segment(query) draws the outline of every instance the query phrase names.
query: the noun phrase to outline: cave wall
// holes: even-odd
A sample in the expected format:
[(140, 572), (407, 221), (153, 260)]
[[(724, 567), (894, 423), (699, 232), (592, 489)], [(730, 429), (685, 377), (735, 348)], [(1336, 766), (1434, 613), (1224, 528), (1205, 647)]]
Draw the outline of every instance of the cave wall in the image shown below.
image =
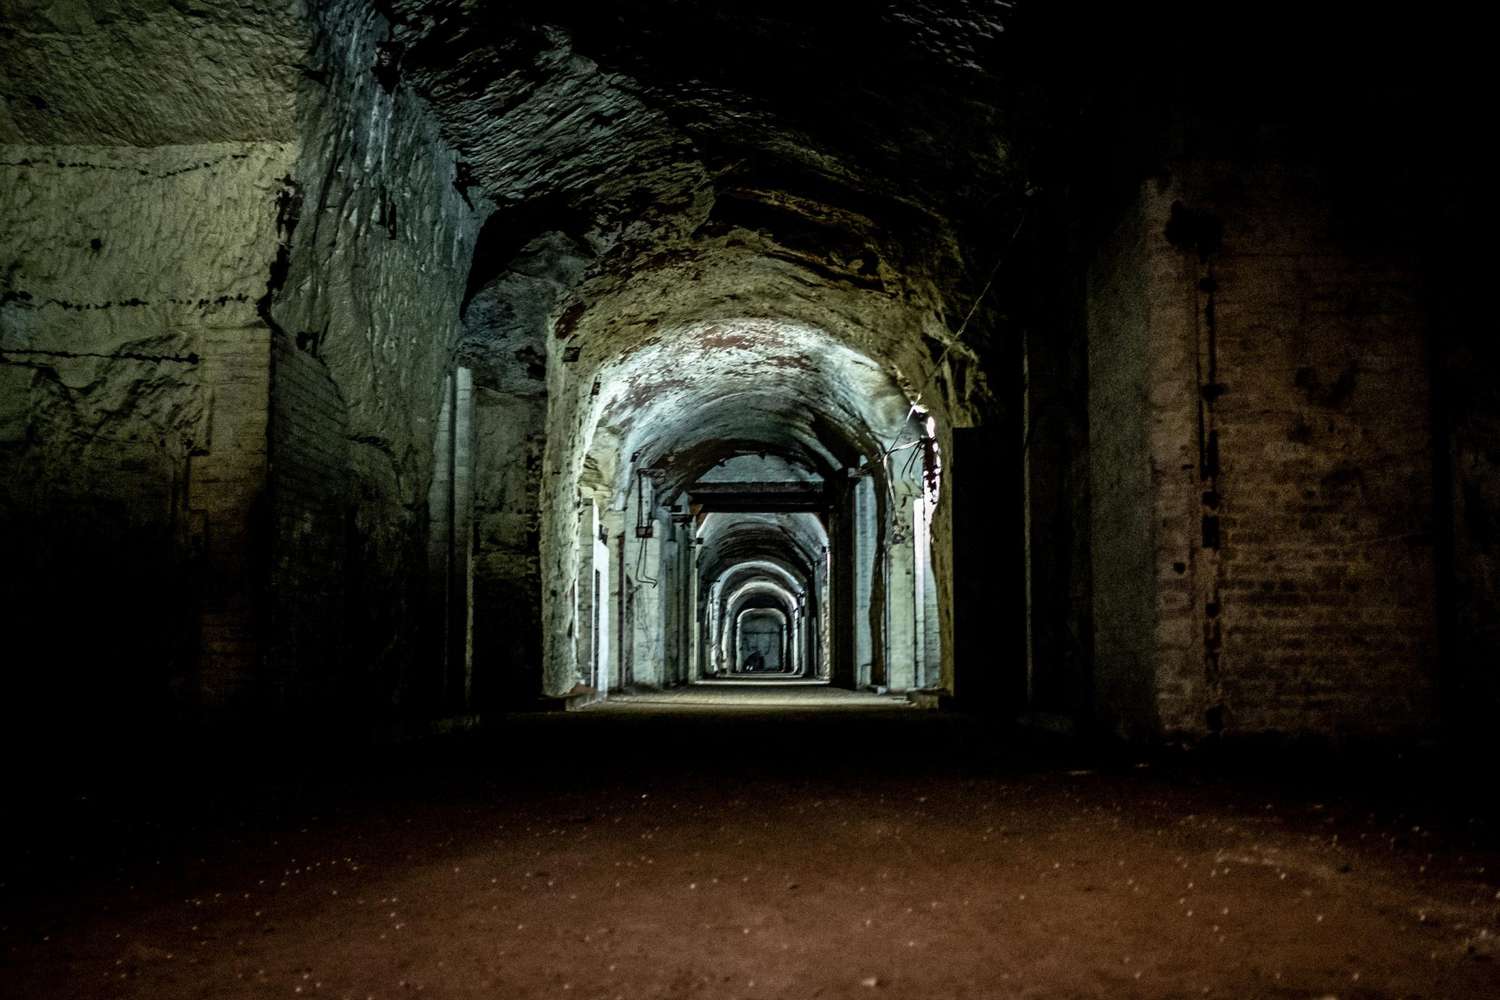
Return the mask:
[(476, 390), (475, 423), (477, 466), (475, 489), (474, 636), (475, 702), (482, 707), (531, 705), (542, 692), (542, 617), (540, 531), (540, 486), (546, 427), (546, 398), (482, 388)]
[(542, 472), (548, 420), (548, 372), (556, 346), (550, 330), (561, 298), (576, 284), (590, 260), (589, 248), (555, 227), (568, 223), (570, 215), (552, 203), (521, 205), (490, 215), (478, 237), (467, 282), (467, 298), (461, 311), (465, 332), (458, 356), (472, 370), (476, 390), (475, 443), (475, 547), (473, 565), (473, 658), (475, 705), (480, 708), (532, 706), (543, 692), (541, 514)]
[(279, 333), (271, 336), (273, 375), (270, 396), (269, 545), (265, 633), (269, 644), (259, 678), (268, 711), (328, 705), (340, 694), (332, 688), (342, 661), (346, 615), (344, 578), (348, 571), (346, 525), (351, 485), (347, 408), (340, 389), (318, 357), (298, 347), (291, 337)]
[(1119, 731), (1157, 734), (1313, 734), (1331, 740), (1427, 732), (1436, 720), (1432, 451), (1422, 270), (1415, 260), (1353, 228), (1317, 167), (1302, 162), (1185, 160), (1145, 184), (1091, 271), (1089, 371), (1098, 711)]
[[(230, 718), (261, 724), (296, 714), (359, 725), (433, 709), (419, 645), (434, 431), (444, 376), (453, 370), (463, 278), (485, 204), (456, 187), (456, 160), (382, 51), (389, 30), (380, 16), (351, 2), (305, 12), (240, 5), (197, 20), (168, 5), (75, 14), (26, 8), (0, 37), (7, 69), (0, 129), (0, 468), (0, 518), (7, 608), (33, 624), (12, 663), (15, 714), (32, 721), (66, 710), (102, 733), (152, 720), (177, 723)], [(113, 54), (114, 77), (84, 70), (87, 54), (102, 46)], [(228, 59), (211, 78), (191, 68)]]
[(292, 391), (276, 391), (274, 426), (288, 432), (272, 438), (272, 489), (278, 526), (269, 576), (275, 634), (267, 675), (291, 685), (298, 710), (320, 712), (326, 720), (386, 721), (449, 712), (440, 646), (428, 626), (430, 491), (446, 379), (454, 373), (462, 328), (459, 314), (469, 262), (485, 209), (457, 185), (457, 158), (442, 140), (426, 106), (403, 85), (385, 41), (390, 29), (382, 16), (352, 1), (323, 9), (311, 61), (318, 68), (300, 117), (302, 149), (283, 196), (282, 257), (271, 284), (269, 314), (279, 346), (273, 381), (279, 390), (294, 380), (319, 384), (313, 405)]
[[(514, 56), (509, 44), (394, 4), (398, 25), (354, 0), (303, 7), (147, 0), (132, 5), (17, 5), (0, 34), (0, 514), (7, 608), (28, 625), (10, 678), (17, 713), (58, 705), (103, 715), (406, 718), (452, 710), (431, 642), (434, 586), (434, 476), (475, 477), (474, 652), (478, 692), (561, 693), (576, 680), (574, 509), (599, 416), (593, 379), (658, 334), (763, 301), (862, 350), (913, 393), (970, 297), (949, 280), (970, 254), (948, 226), (894, 215), (911, 246), (876, 237), (895, 204), (802, 177), (812, 200), (761, 213), (756, 190), (787, 178), (738, 176), (667, 113), (679, 99), (578, 55), (564, 31), (522, 39), (535, 69), (482, 92), (467, 85)], [(1425, 731), (1434, 714), (1437, 637), (1451, 664), (1451, 701), (1497, 704), (1496, 472), (1493, 349), (1458, 306), (1478, 277), (1449, 277), (1436, 293), (1400, 239), (1380, 240), (1388, 178), (1358, 183), (1371, 160), (1357, 144), (1337, 177), (1315, 158), (1263, 156), (1255, 145), (1284, 126), (1256, 119), (1267, 94), (1227, 90), (1212, 125), (1176, 140), (1198, 149), (1134, 191), (1090, 256), (1086, 349), (1069, 309), (1070, 279), (1054, 277), (1061, 335), (1028, 346), (1034, 707), (1064, 711), (1090, 699), (1111, 728), (1129, 733)], [(476, 366), (473, 469), (437, 466), (443, 385), (461, 363)], [(481, 189), (509, 202), (498, 238), (492, 324), (463, 326), (480, 226), (490, 210)], [(943, 446), (978, 404), (964, 345), (938, 379)], [(953, 683), (951, 516), (944, 501), (933, 526), (947, 684)], [(448, 139), (467, 137), (472, 163), (460, 163), (415, 87), (442, 101)], [(1011, 357), (974, 329), (972, 340), (1001, 385)], [(803, 228), (827, 195), (842, 226)], [(491, 338), (488, 358), (464, 355), (475, 331)], [(1087, 368), (1087, 450), (1077, 398)], [(456, 61), (443, 41), (487, 48)], [(876, 643), (846, 669), (884, 662)], [(1348, 134), (1378, 133), (1356, 114)]]
[(28, 624), (19, 648), (7, 656), (12, 711), (31, 722), (66, 710), (108, 729), (151, 719), (184, 720), (234, 704), (252, 687), (259, 650), (255, 616), (260, 566), (255, 555), (264, 501), (270, 336), (256, 309), (277, 251), (276, 200), (296, 147), (281, 141), (145, 147), (6, 145), (0, 155), (0, 232), (6, 233), (0, 311), (0, 524), (7, 617)]

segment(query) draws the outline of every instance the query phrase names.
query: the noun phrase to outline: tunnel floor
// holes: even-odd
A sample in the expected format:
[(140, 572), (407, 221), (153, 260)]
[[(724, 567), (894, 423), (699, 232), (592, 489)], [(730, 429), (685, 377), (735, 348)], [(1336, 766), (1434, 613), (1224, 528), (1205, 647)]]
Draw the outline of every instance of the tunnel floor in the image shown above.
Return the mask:
[[(34, 833), (4, 854), (2, 993), (18, 997), (661, 998), (960, 997), (1500, 997), (1495, 938), (1500, 902), (1500, 860), (1493, 826), (1413, 775), (1233, 771), (1166, 754), (1148, 757), (1001, 737), (985, 722), (808, 687), (800, 707), (703, 705), (696, 690), (589, 711), (508, 718), (491, 730), (309, 767), (268, 757), (251, 783), (176, 756), (75, 782), (48, 807), (12, 813), (11, 833)], [(866, 708), (827, 712), (820, 697)], [(691, 711), (647, 711), (666, 702)]]
[(661, 713), (716, 711), (752, 711), (772, 709), (787, 709), (799, 711), (838, 711), (903, 708), (910, 704), (905, 697), (839, 688), (822, 681), (770, 676), (749, 676), (710, 680), (661, 691), (640, 691), (611, 695), (607, 700), (587, 707), (588, 712), (608, 712), (623, 711)]

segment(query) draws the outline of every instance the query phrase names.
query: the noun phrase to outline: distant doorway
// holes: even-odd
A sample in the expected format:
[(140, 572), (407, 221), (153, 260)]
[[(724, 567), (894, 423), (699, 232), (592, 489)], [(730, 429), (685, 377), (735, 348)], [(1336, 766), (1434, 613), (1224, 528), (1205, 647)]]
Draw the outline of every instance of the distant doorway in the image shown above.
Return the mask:
[(742, 614), (738, 630), (737, 671), (749, 673), (779, 673), (785, 670), (784, 652), (786, 640), (785, 616), (775, 609), (751, 609)]

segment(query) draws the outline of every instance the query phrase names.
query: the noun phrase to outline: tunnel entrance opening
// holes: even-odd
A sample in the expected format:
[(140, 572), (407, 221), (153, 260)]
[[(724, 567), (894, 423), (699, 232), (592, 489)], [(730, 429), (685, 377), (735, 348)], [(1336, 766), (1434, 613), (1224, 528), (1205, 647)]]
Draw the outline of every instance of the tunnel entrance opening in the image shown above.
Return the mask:
[(827, 630), (822, 626), (831, 617), (828, 602), (827, 534), (823, 516), (809, 512), (767, 512), (741, 513), (705, 510), (699, 536), (699, 588), (704, 597), (695, 610), (697, 630), (703, 636), (701, 657), (693, 681), (755, 677), (765, 681), (810, 680), (826, 683), (829, 679)]
[[(943, 683), (941, 566), (935, 524), (940, 517), (938, 421), (899, 387), (891, 372), (820, 330), (785, 322), (740, 321), (689, 325), (598, 367), (589, 396), (579, 400), (578, 529), (567, 592), (574, 594), (570, 630), (575, 640), (564, 679), (606, 699), (696, 685), (785, 684), (904, 694)], [(598, 588), (576, 585), (598, 577)]]
[(736, 667), (740, 672), (778, 674), (786, 673), (790, 657), (783, 657), (783, 648), (786, 641), (786, 621), (783, 612), (768, 608), (756, 608), (741, 612), (736, 623), (738, 634)]

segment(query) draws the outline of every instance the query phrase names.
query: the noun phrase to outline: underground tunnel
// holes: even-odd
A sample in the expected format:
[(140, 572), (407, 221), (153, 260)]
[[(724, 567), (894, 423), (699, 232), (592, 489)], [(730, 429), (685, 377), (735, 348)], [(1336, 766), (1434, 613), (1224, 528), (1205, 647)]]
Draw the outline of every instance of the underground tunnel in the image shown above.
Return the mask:
[(1500, 855), (1493, 773), (1500, 694), (1500, 395), (1484, 297), (1483, 33), (1458, 14), (980, 0), (860, 4), (373, 0), (13, 0), (0, 8), (0, 570), (5, 628), (0, 738), (10, 764), (0, 881), (0, 995), (35, 997), (1245, 997), (1500, 997)]

